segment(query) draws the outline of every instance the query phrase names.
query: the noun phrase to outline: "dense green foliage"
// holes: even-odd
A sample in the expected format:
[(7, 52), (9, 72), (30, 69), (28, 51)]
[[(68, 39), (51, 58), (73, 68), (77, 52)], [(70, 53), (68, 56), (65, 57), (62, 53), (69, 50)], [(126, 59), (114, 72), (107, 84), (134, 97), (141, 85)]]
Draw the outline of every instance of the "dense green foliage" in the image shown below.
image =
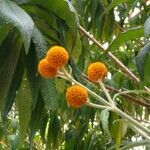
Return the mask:
[[(10, 149), (14, 150), (23, 148), (28, 149), (54, 149), (77, 150), (101, 150), (105, 149), (109, 150), (122, 148), (122, 150), (132, 147), (142, 145), (150, 145), (148, 140), (146, 140), (128, 128), (128, 123), (116, 114), (107, 110), (100, 111), (86, 106), (76, 109), (68, 107), (65, 98), (65, 92), (70, 83), (61, 78), (49, 79), (44, 79), (37, 73), (37, 67), (39, 60), (43, 58), (50, 47), (56, 45), (60, 45), (66, 48), (70, 55), (69, 64), (72, 69), (73, 76), (78, 81), (105, 98), (104, 93), (99, 91), (99, 85), (94, 86), (84, 78), (82, 73), (86, 73), (86, 70), (89, 63), (97, 61), (103, 61), (108, 67), (111, 77), (105, 80), (105, 84), (112, 96), (120, 91), (126, 91), (137, 90), (136, 93), (122, 95), (117, 97), (116, 102), (118, 107), (138, 121), (150, 126), (149, 118), (150, 110), (150, 95), (139, 91), (144, 90), (144, 86), (150, 87), (150, 43), (149, 39), (150, 31), (150, 8), (147, 1), (141, 0), (60, 0), (0, 0), (0, 109), (1, 113), (0, 128), (0, 149)], [(120, 67), (109, 57), (110, 52), (114, 55), (140, 79), (139, 83), (129, 77), (131, 76), (122, 71)], [(80, 31), (79, 24), (83, 27), (104, 46), (108, 45), (105, 52), (87, 39), (89, 38)], [(98, 102), (92, 97), (90, 97), (93, 102)], [(133, 138), (137, 139), (136, 143), (132, 142)]]

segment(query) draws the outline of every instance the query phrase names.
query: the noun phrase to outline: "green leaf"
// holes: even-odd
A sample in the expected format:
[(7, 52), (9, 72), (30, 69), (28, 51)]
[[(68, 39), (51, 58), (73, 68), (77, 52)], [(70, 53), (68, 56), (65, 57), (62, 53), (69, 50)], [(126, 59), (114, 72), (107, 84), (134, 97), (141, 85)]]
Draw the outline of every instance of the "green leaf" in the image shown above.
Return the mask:
[(5, 123), (8, 112), (10, 111), (14, 102), (16, 96), (16, 92), (18, 89), (21, 83), (24, 70), (23, 61), (23, 59), (22, 54), (19, 58), (19, 59), (14, 75), (10, 86), (9, 91), (7, 95), (5, 105), (4, 103), (4, 108), (2, 112), (2, 119), (4, 123)]
[(58, 97), (58, 93), (56, 88), (55, 81), (51, 79), (52, 80), (46, 79), (42, 79), (41, 84), (41, 93), (44, 100), (45, 106), (47, 110), (57, 110), (58, 108), (58, 101), (57, 103)]
[(52, 114), (51, 117), (49, 124), (48, 132), (48, 136), (47, 138), (48, 142), (47, 147), (49, 149), (58, 149), (60, 144), (61, 134), (61, 126), (60, 121), (56, 115)]
[(49, 118), (48, 114), (45, 115), (45, 116), (41, 118), (39, 129), (40, 129), (40, 134), (43, 141), (44, 143), (46, 141), (46, 137), (45, 139), (47, 132), (47, 126)]
[(27, 130), (29, 123), (29, 122), (31, 115), (32, 98), (31, 91), (29, 84), (29, 82), (26, 77), (25, 75), (22, 80), (21, 86), (20, 87), (18, 91), (16, 99), (17, 99), (17, 104), (19, 115), (20, 131), (21, 136), (22, 140), (27, 136), (25, 136), (27, 131)]
[(10, 149), (12, 150), (16, 150), (18, 148), (19, 142), (19, 135), (18, 135), (12, 134), (14, 135), (9, 135), (8, 137), (8, 141), (10, 145)]
[(130, 0), (113, 0), (109, 5), (104, 11), (101, 16), (102, 16), (107, 13), (113, 8), (120, 4), (121, 3), (128, 1)]
[(144, 47), (142, 48), (136, 57), (136, 66), (139, 73), (140, 77), (144, 82), (150, 79), (150, 73), (149, 69), (150, 65), (149, 63), (150, 59), (150, 43), (149, 43)]
[(144, 78), (145, 84), (149, 82), (150, 84), (150, 69), (149, 71), (150, 65), (150, 52), (146, 60), (144, 68)]
[(103, 110), (102, 112), (101, 110), (100, 118), (103, 130), (108, 134), (109, 134), (109, 128), (108, 123), (109, 115), (109, 111), (107, 110)]
[(130, 29), (127, 31), (120, 33), (112, 42), (109, 46), (107, 50), (110, 51), (112, 51), (118, 49), (119, 47), (120, 46), (126, 42), (132, 40), (133, 40), (142, 36), (144, 36), (144, 32), (143, 28), (139, 27), (141, 28), (134, 28)]
[(0, 26), (0, 46), (8, 34), (10, 30), (10, 25), (9, 25), (3, 24), (5, 25)]
[(102, 22), (102, 26), (103, 27), (99, 28), (99, 35), (101, 39), (101, 41), (109, 41), (107, 40), (111, 39), (112, 31), (113, 33), (114, 28), (115, 24), (114, 26), (115, 20), (114, 13), (112, 10), (110, 13), (105, 15), (103, 19), (102, 17), (103, 21)]
[(66, 89), (65, 83), (66, 85), (66, 81), (67, 80), (63, 79), (56, 78), (55, 81), (56, 88), (60, 93), (64, 93), (65, 87)]
[(81, 54), (81, 43), (80, 38), (78, 33), (75, 34), (77, 35), (72, 34), (74, 33), (70, 31), (66, 33), (66, 38), (65, 39), (67, 46), (67, 47), (69, 50), (70, 52), (71, 50), (71, 55), (75, 62), (76, 63), (77, 63)]
[(149, 35), (150, 33), (150, 18), (149, 16), (144, 25), (144, 29), (145, 35)]
[(127, 131), (127, 126), (128, 128), (126, 121), (127, 120), (119, 119), (117, 120), (115, 120), (112, 126), (112, 137), (114, 138), (116, 145), (115, 146), (116, 150), (119, 150), (120, 149), (121, 141), (121, 140), (125, 135)]
[(40, 123), (41, 120), (43, 116), (42, 117), (44, 110), (44, 104), (43, 99), (40, 92), (39, 93), (39, 94), (37, 102), (35, 107), (33, 111), (32, 112), (30, 122), (30, 134), (29, 138), (30, 144), (30, 149), (32, 149), (33, 145), (33, 140), (36, 132), (39, 127)]
[(57, 0), (48, 0), (45, 2), (44, 3), (40, 0), (30, 0), (36, 4), (41, 6), (45, 8), (51, 12), (51, 11), (55, 13), (57, 16), (66, 21), (67, 25), (72, 29), (75, 30), (77, 27), (77, 21), (78, 23), (77, 16), (75, 10), (71, 4), (68, 0), (67, 1)]
[[(0, 140), (2, 140), (4, 133), (5, 135), (5, 130), (3, 126), (0, 126)], [(1, 123), (1, 122), (0, 121), (0, 123)]]
[(12, 50), (12, 47), (10, 46), (14, 45), (11, 43), (15, 41), (13, 41), (14, 37), (14, 33), (12, 31), (11, 33), (10, 31), (9, 36), (6, 37), (3, 42), (0, 46), (0, 70), (2, 67), (9, 55), (11, 50)]
[(32, 42), (31, 44), (30, 50), (28, 54), (29, 55), (26, 55), (24, 59), (25, 59), (25, 67), (27, 71), (27, 76), (31, 90), (32, 98), (33, 100), (32, 105), (33, 103), (32, 107), (33, 106), (32, 108), (34, 108), (36, 104), (36, 100), (37, 102), (40, 86), (40, 78), (37, 74), (38, 59), (36, 53), (35, 48)]
[[(113, 124), (114, 128), (114, 138), (115, 142), (116, 146), (115, 144), (115, 149), (118, 150), (120, 149), (121, 139), (121, 127), (122, 123), (117, 121), (118, 122), (116, 122)], [(117, 131), (117, 132), (116, 133), (116, 131)]]
[(15, 3), (20, 4), (25, 4), (29, 2), (31, 0), (14, 0)]
[(57, 24), (56, 15), (52, 12), (48, 12), (47, 10), (43, 10), (43, 9), (39, 7), (34, 5), (35, 6), (31, 5), (24, 5), (22, 6), (24, 10), (30, 14), (30, 15), (35, 16), (45, 21), (45, 24), (46, 22), (49, 26), (51, 28), (57, 31)]
[(13, 130), (14, 133), (18, 128), (19, 122), (18, 124), (18, 119), (11, 119), (10, 122), (11, 122), (11, 126)]
[(39, 28), (34, 27), (32, 35), (32, 39), (35, 47), (38, 59), (40, 59), (44, 57), (46, 53), (47, 49), (47, 44), (45, 40), (43, 35), (42, 34), (38, 29)]
[(3, 109), (4, 103), (7, 97), (11, 84), (14, 74), (17, 64), (21, 48), (22, 44), (22, 40), (19, 38), (15, 38), (9, 46), (10, 51), (8, 56), (5, 60), (1, 68), (0, 69), (0, 109)]
[(1, 18), (7, 22), (11, 23), (12, 24), (19, 29), (21, 35), (23, 40), (24, 40), (24, 44), (26, 52), (27, 54), (29, 49), (29, 48), (32, 35), (32, 32), (34, 27), (34, 23), (31, 18), (24, 10), (17, 6), (14, 2), (7, 0), (3, 0), (1, 1), (0, 2), (0, 18)]

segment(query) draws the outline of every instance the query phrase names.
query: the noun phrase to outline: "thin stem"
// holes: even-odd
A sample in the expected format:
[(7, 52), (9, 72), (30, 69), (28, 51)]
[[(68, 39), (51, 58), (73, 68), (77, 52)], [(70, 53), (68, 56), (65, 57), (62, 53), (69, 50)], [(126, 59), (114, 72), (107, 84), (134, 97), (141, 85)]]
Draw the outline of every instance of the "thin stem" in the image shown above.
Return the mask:
[(149, 136), (150, 134), (150, 130), (137, 121), (132, 118), (132, 117), (122, 111), (118, 108), (116, 107), (114, 111), (124, 118), (126, 119), (135, 125), (140, 129), (147, 133)]
[[(121, 70), (127, 74), (127, 76), (134, 80), (135, 82), (140, 83), (140, 82), (139, 78), (134, 75), (120, 60), (110, 52), (107, 52), (108, 56), (119, 66)], [(79, 30), (85, 35), (98, 47), (105, 52), (106, 52), (106, 49), (92, 36), (81, 26), (79, 24)], [(144, 89), (150, 92), (150, 89), (148, 87), (144, 86)]]
[(114, 102), (116, 98), (117, 97), (124, 94), (133, 93), (137, 94), (138, 93), (145, 93), (150, 94), (148, 91), (138, 90), (133, 90), (129, 91), (126, 91), (120, 92), (114, 95), (113, 100)]
[[(63, 68), (64, 74), (65, 74), (67, 79), (71, 82), (73, 82), (78, 85), (81, 85), (79, 86), (86, 88), (89, 93), (90, 94), (96, 99), (100, 101), (104, 106), (105, 104), (105, 107), (111, 107), (111, 111), (113, 111), (117, 113), (119, 114), (117, 115), (119, 115), (131, 122), (132, 124), (136, 126), (140, 129), (147, 133), (149, 136), (150, 134), (150, 130), (135, 120), (130, 116), (122, 111), (114, 105), (111, 104), (101, 97), (94, 92), (89, 89), (74, 79), (73, 79), (71, 75), (69, 75), (67, 71), (66, 72), (65, 68)], [(99, 107), (95, 105), (93, 105), (100, 109), (101, 108), (102, 108), (101, 106)], [(140, 132), (139, 134), (141, 134)]]
[(125, 146), (124, 146), (119, 150), (125, 150), (130, 149), (134, 147), (140, 146), (144, 145), (143, 146), (149, 145), (150, 141), (150, 140), (141, 140), (143, 141), (130, 142), (129, 144), (125, 144)]
[[(135, 81), (139, 83), (140, 81), (126, 66), (117, 58), (110, 52), (107, 53), (111, 59), (115, 62), (116, 62), (123, 72), (124, 72)], [(80, 31), (85, 35), (96, 45), (105, 52), (106, 52), (106, 49), (104, 48), (103, 47), (99, 42), (86, 31), (83, 27), (79, 26)]]
[(105, 94), (108, 100), (112, 105), (113, 107), (114, 103), (112, 100), (112, 99), (109, 94), (107, 90), (101, 80), (98, 80), (98, 82), (101, 88)]
[(98, 109), (104, 109), (111, 110), (113, 108), (110, 107), (97, 104), (95, 104), (91, 102), (88, 101), (86, 104), (88, 106)]
[(102, 104), (107, 106), (111, 106), (111, 104), (101, 97), (94, 92), (89, 89), (74, 79), (73, 79), (71, 75), (70, 76), (64, 67), (63, 69), (65, 76), (66, 74), (67, 80), (70, 80), (68, 81), (73, 82), (78, 85), (79, 85), (87, 90), (89, 93), (90, 94), (96, 99), (102, 103)]
[[(127, 93), (123, 93), (125, 94), (120, 95), (126, 98), (126, 100), (131, 101), (129, 102), (133, 101), (133, 102), (145, 107), (148, 107), (149, 109), (150, 105), (150, 104), (146, 102), (145, 103), (145, 99), (149, 99), (144, 97), (145, 98), (143, 98), (140, 97), (140, 100), (138, 96), (138, 100), (136, 96), (132, 96)], [(119, 93), (120, 92), (119, 89), (117, 89), (111, 86), (105, 84), (106, 89), (110, 91), (108, 92), (115, 93)], [(86, 75), (82, 73), (83, 76), (87, 81), (91, 83), (93, 87), (95, 87), (94, 83), (90, 81)], [(122, 89), (125, 90), (127, 89)]]
[(150, 140), (150, 136), (146, 135), (148, 134), (146, 133), (142, 130), (135, 126), (131, 125), (130, 126), (134, 131), (139, 133), (145, 138)]
[(150, 92), (150, 89), (148, 87), (144, 86), (145, 89), (149, 92)]
[(102, 103), (102, 104), (107, 106), (111, 106), (111, 104), (101, 97), (94, 92), (89, 89), (77, 81), (73, 79), (70, 80), (75, 83), (76, 83), (76, 84), (81, 86), (85, 88), (85, 90), (86, 88), (90, 95), (91, 95), (96, 99)]

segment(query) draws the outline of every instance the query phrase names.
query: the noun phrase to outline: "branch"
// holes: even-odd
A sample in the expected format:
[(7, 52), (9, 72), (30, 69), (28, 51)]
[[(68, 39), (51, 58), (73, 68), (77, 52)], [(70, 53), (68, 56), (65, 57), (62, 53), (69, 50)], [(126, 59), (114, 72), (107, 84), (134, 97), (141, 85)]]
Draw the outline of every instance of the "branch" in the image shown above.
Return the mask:
[[(139, 77), (138, 79), (123, 63), (110, 52), (108, 50), (108, 52), (106, 50), (99, 42), (86, 31), (83, 27), (79, 25), (79, 30), (91, 40), (95, 45), (101, 49), (103, 49), (101, 50), (108, 53), (106, 54), (109, 54), (108, 55), (120, 68), (125, 74), (126, 72), (126, 75), (135, 81), (135, 82), (140, 83)], [(150, 89), (149, 88), (145, 86), (144, 88), (148, 91), (150, 91)]]
[[(145, 102), (144, 103), (144, 99), (141, 99), (140, 101), (134, 97), (126, 93), (124, 93), (120, 95), (123, 96), (128, 99), (125, 100), (131, 101), (129, 100), (133, 101), (133, 102), (146, 107), (150, 107), (150, 104)], [(105, 84), (106, 88), (110, 91), (109, 92), (119, 93), (120, 91), (119, 90)], [(141, 100), (142, 100), (142, 101), (141, 102)]]
[[(145, 107), (148, 107), (149, 109), (150, 105), (150, 104), (146, 102), (144, 102), (146, 98), (140, 98), (142, 100), (138, 100), (139, 99), (139, 96), (137, 100), (136, 98), (136, 97), (129, 95), (131, 94), (124, 93), (121, 95), (119, 96), (122, 96), (128, 99), (125, 100), (132, 101), (133, 101), (133, 102)], [(119, 93), (120, 91), (119, 90), (115, 88), (105, 84), (105, 87), (110, 91), (108, 92), (115, 93)], [(85, 74), (82, 74), (83, 77), (89, 82), (93, 83), (91, 80), (89, 80)], [(92, 85), (95, 86), (94, 84)]]

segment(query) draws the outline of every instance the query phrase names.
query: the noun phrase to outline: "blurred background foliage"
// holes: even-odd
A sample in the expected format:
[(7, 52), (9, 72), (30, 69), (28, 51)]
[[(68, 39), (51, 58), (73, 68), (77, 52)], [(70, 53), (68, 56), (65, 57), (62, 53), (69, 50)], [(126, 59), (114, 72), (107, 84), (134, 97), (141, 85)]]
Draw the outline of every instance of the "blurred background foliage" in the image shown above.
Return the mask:
[[(142, 90), (145, 85), (150, 86), (150, 27), (150, 5), (149, 1), (143, 0), (51, 0), (0, 0), (0, 109), (1, 113), (0, 128), (0, 149), (10, 149), (14, 150), (19, 149), (47, 149), (84, 150), (101, 150), (126, 149), (142, 145), (148, 150), (149, 141), (145, 140), (128, 128), (126, 121), (122, 119), (116, 114), (106, 110), (101, 111), (90, 108), (86, 106), (79, 109), (73, 109), (68, 107), (65, 100), (65, 93), (66, 89), (70, 84), (62, 79), (44, 79), (40, 77), (37, 71), (37, 65), (40, 59), (44, 57), (47, 51), (51, 46), (58, 45), (64, 46), (68, 51), (70, 55), (69, 64), (73, 70), (73, 74), (74, 78), (105, 98), (104, 94), (99, 91), (98, 86), (94, 86), (90, 83), (86, 81), (82, 73), (86, 73), (86, 69), (88, 64), (95, 61), (103, 61), (109, 68), (109, 75), (105, 82), (106, 85), (112, 95), (120, 91), (131, 90)], [(119, 96), (116, 100), (117, 106), (137, 120), (149, 126), (150, 103), (149, 94), (130, 94)], [(107, 55), (108, 51), (113, 54), (140, 79), (140, 84), (135, 82), (122, 72), (114, 62)], [(79, 29), (79, 24), (83, 27), (107, 49), (105, 53), (89, 40)], [(97, 102), (92, 97), (92, 101)]]

